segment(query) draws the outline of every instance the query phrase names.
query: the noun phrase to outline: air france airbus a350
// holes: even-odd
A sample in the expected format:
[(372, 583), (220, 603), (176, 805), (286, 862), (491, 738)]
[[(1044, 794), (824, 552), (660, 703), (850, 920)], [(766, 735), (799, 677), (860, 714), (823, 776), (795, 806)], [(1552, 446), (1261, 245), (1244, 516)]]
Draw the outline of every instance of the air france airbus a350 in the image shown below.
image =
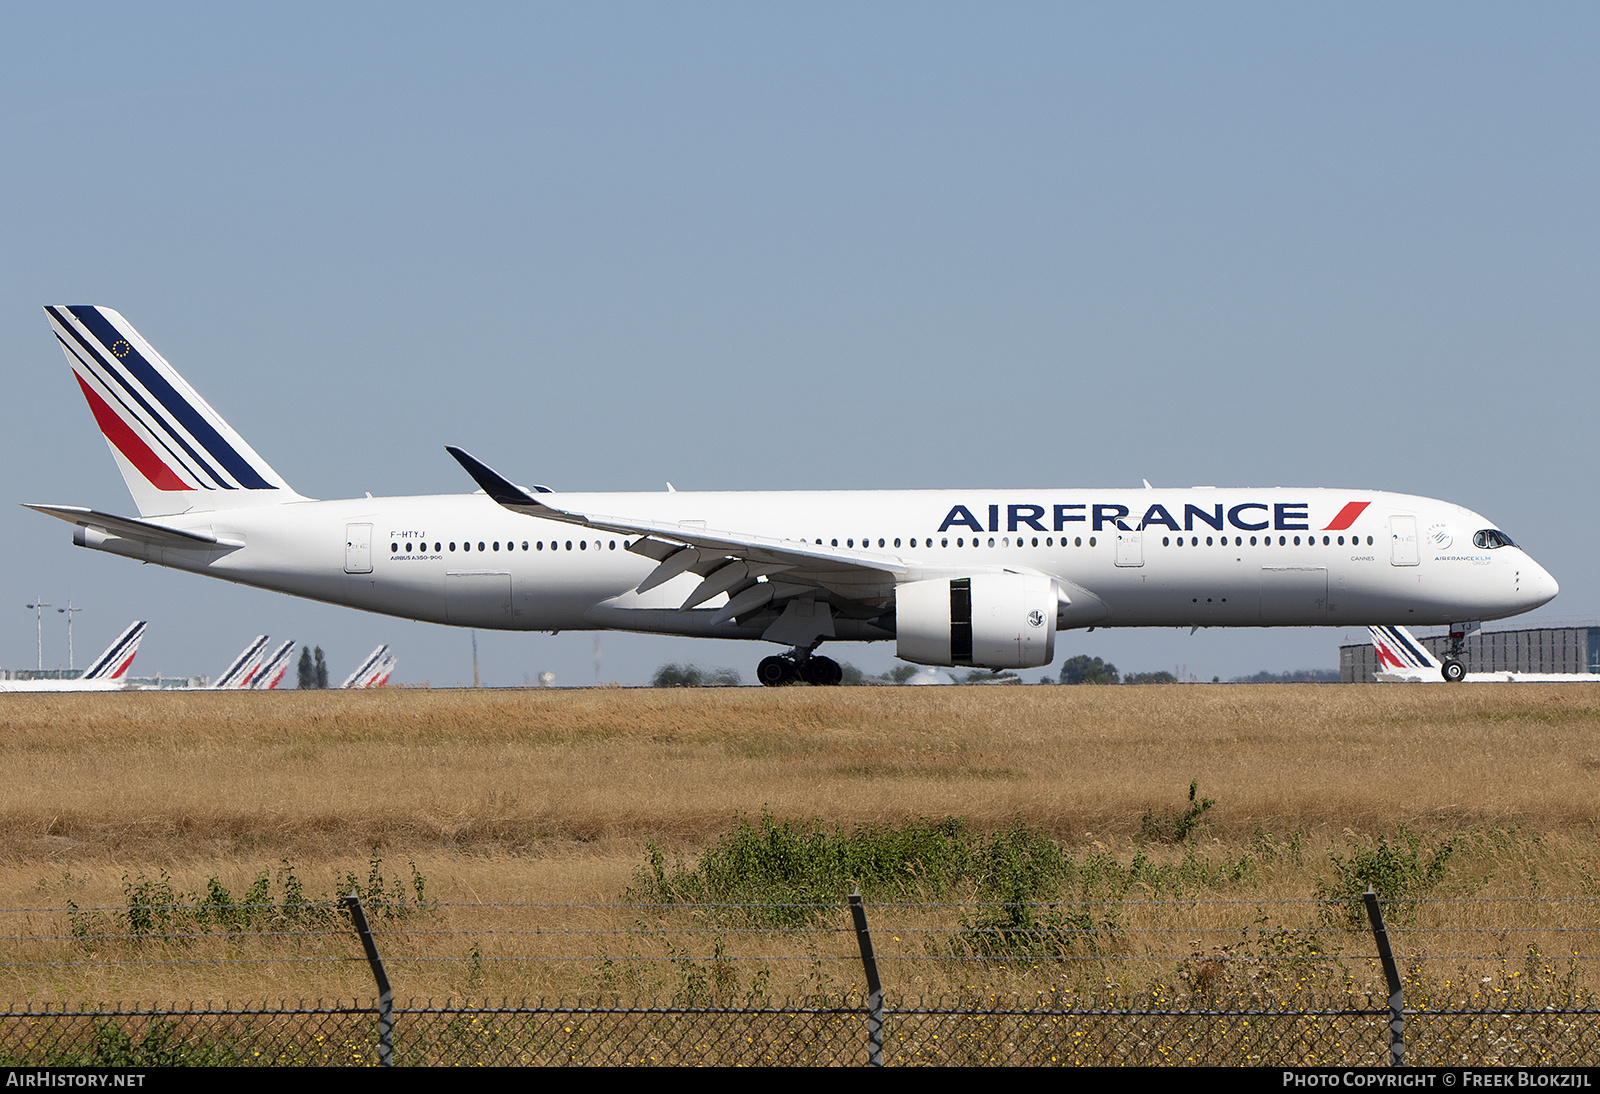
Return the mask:
[(448, 449), (482, 490), (472, 494), (315, 501), (296, 493), (116, 311), (92, 306), (47, 307), (49, 320), (139, 510), (137, 519), (57, 504), (30, 507), (73, 524), (77, 545), (236, 582), (399, 617), (468, 627), (539, 631), (598, 629), (769, 641), (789, 649), (757, 667), (763, 684), (839, 682), (839, 665), (814, 651), (825, 641), (893, 640), (899, 658), (924, 665), (1019, 669), (1050, 664), (1058, 630), (1078, 627), (1420, 625), (1500, 618), (1531, 610), (1556, 596), (1556, 581), (1492, 522), (1457, 505), (1421, 497), (1361, 490), (1259, 488), (958, 490), (954, 491), (565, 493), (517, 486), (457, 447)]

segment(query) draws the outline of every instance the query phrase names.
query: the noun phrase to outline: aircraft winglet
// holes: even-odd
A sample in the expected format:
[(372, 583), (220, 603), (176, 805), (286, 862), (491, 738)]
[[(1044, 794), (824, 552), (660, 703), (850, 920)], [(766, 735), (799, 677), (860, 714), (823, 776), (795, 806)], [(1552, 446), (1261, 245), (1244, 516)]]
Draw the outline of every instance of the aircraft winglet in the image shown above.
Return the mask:
[(467, 472), (492, 500), (503, 506), (532, 506), (538, 508), (546, 508), (525, 491), (459, 447), (446, 445), (446, 450)]

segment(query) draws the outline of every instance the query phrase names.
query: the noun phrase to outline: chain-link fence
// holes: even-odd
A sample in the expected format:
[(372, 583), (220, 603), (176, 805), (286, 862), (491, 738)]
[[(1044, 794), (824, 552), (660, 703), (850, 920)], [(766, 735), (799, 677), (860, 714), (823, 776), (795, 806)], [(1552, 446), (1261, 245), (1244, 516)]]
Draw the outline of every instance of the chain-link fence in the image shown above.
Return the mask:
[[(16, 1003), (0, 1013), (0, 1066), (720, 1064), (737, 1065), (1389, 1065), (1594, 1065), (1600, 1062), (1600, 1013), (1590, 988), (1595, 901), (1518, 901), (1513, 908), (1528, 926), (1514, 927), (1480, 901), (1432, 901), (1418, 928), (1418, 906), (1407, 907), (1390, 954), (1380, 919), (1366, 932), (1344, 919), (1334, 933), (1326, 902), (1126, 902), (1087, 909), (863, 903), (827, 906), (435, 906), (401, 918), (379, 912), (365, 937), (337, 908), (272, 906), (253, 918), (235, 907), (212, 923), (178, 908), (0, 910), (0, 918), (37, 927), (10, 932), (5, 974), (63, 980), (104, 969), (130, 976), (152, 969), (181, 976), (256, 970), (263, 981), (279, 981), (291, 971), (329, 980), (361, 974), (379, 993), (371, 1002), (275, 1006)], [(527, 977), (569, 968), (583, 991), (556, 1001), (396, 1001), (388, 983), (432, 982), (440, 967), (471, 985), (493, 965)], [(505, 921), (545, 918), (534, 927), (470, 927), (470, 922)], [(561, 927), (554, 916), (597, 925)], [(1216, 925), (1233, 914), (1244, 926)]]
[[(1068, 1010), (1042, 1008), (1014, 999), (884, 1001), (881, 1062), (887, 1065), (1163, 1065), (1380, 1066), (1388, 1064), (1387, 1011)], [(865, 1065), (873, 1061), (866, 1002), (833, 1006), (760, 1003), (744, 1006), (651, 1006), (592, 1000), (558, 1004), (407, 1004), (394, 1009), (393, 1062), (398, 1065)], [(43, 1007), (0, 1012), (0, 1064), (7, 1066), (140, 1067), (165, 1066), (372, 1066), (379, 1063), (376, 1005), (71, 1010)], [(1600, 1062), (1600, 1010), (1544, 1010), (1518, 1012), (1431, 1011), (1406, 1013), (1407, 1063), (1424, 1066), (1593, 1066)]]

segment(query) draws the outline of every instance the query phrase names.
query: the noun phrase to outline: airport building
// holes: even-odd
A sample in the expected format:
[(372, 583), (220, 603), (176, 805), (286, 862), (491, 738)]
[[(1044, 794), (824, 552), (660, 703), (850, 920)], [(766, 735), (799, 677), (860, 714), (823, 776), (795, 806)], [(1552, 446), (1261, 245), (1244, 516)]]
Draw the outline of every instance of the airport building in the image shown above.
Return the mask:
[[(1600, 625), (1570, 625), (1566, 626), (1507, 630), (1484, 630), (1466, 639), (1463, 661), (1469, 673), (1504, 672), (1558, 674), (1575, 673), (1600, 673)], [(1340, 646), (1340, 680), (1345, 683), (1373, 683), (1377, 666), (1373, 645), (1369, 643)], [(1446, 629), (1432, 635), (1416, 634), (1417, 640), (1442, 661), (1449, 653), (1449, 635)]]

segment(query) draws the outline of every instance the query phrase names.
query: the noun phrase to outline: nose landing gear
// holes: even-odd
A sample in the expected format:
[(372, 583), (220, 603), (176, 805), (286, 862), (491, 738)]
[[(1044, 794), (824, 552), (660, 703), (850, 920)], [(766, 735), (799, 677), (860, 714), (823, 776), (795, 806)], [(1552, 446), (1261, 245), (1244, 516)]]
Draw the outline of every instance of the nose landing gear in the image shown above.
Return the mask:
[(1470, 635), (1477, 633), (1481, 628), (1479, 624), (1472, 622), (1451, 624), (1450, 629), (1450, 643), (1441, 667), (1441, 675), (1446, 682), (1461, 682), (1467, 673), (1464, 663), (1466, 638)]
[(772, 687), (801, 683), (817, 686), (834, 686), (842, 683), (843, 673), (841, 666), (833, 659), (798, 649), (787, 655), (776, 655), (765, 658), (758, 665), (756, 675), (762, 685)]

